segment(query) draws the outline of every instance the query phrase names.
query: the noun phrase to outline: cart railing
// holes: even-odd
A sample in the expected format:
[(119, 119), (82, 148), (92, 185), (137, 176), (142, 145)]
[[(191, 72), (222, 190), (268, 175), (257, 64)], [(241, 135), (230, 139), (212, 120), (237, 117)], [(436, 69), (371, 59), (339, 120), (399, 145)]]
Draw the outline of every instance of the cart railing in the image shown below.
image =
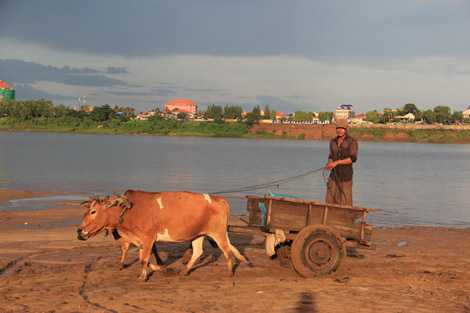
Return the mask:
[[(249, 213), (248, 227), (261, 227), (263, 231), (269, 233), (276, 229), (283, 229), (287, 238), (292, 237), (305, 227), (316, 224), (328, 226), (333, 228), (340, 233), (343, 238), (347, 241), (357, 241), (360, 245), (371, 246), (372, 227), (366, 223), (366, 217), (368, 212), (374, 212), (376, 209), (362, 207), (333, 204), (324, 202), (287, 198), (267, 195), (263, 197), (251, 196), (247, 196), (247, 206)], [(265, 207), (266, 211), (264, 213), (261, 207)]]

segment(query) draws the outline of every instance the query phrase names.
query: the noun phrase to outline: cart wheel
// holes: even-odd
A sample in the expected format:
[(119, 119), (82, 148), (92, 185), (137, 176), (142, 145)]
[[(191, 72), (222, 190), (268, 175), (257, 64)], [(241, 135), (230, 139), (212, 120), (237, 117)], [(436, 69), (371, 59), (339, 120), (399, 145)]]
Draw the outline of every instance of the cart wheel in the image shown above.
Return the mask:
[(338, 270), (346, 256), (346, 249), (342, 242), (341, 236), (332, 228), (322, 225), (312, 225), (302, 229), (294, 240), (291, 249), (291, 259), (293, 267), (301, 276), (309, 278), (329, 274)]

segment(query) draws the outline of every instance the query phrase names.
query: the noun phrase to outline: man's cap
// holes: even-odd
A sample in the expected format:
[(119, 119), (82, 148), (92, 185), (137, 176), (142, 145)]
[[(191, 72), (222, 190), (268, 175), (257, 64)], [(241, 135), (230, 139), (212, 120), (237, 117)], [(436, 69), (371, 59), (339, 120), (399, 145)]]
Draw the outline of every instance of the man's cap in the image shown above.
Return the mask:
[(336, 123), (336, 128), (342, 128), (347, 129), (348, 127), (348, 121), (345, 119), (338, 119)]

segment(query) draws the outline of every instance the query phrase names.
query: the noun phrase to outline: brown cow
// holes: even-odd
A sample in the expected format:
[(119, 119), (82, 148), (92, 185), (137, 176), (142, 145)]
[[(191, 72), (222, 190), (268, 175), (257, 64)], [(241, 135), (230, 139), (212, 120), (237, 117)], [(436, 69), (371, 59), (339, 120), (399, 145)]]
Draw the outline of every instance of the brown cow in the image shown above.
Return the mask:
[(227, 230), (229, 213), (229, 207), (227, 202), (223, 197), (187, 192), (152, 192), (128, 190), (123, 196), (111, 198), (103, 202), (97, 202), (85, 212), (83, 222), (77, 230), (79, 240), (85, 240), (97, 234), (105, 229), (116, 229), (123, 239), (136, 245), (142, 250), (142, 272), (139, 279), (146, 280), (147, 276), (147, 265), (153, 270), (157, 270), (161, 267), (148, 263), (153, 243), (158, 241), (177, 242), (192, 241), (193, 254), (185, 269), (182, 273), (187, 274), (195, 262), (202, 254), (204, 234), (214, 239), (226, 258), (229, 276), (233, 275), (231, 253), (242, 262), (247, 263), (247, 261), (229, 241)]
[[(126, 240), (120, 235), (116, 229), (113, 229), (112, 232), (113, 238), (121, 243), (121, 255), (120, 260), (118, 264), (119, 269), (124, 268), (124, 263), (129, 249), (132, 242)], [(109, 197), (105, 197), (102, 199), (96, 196), (92, 196), (88, 199), (80, 204), (88, 209), (89, 209), (97, 202), (105, 202), (109, 200)], [(158, 265), (163, 265), (163, 262), (159, 256), (157, 250), (155, 243), (152, 248), (152, 253), (154, 254), (156, 261)], [(139, 262), (142, 258), (142, 249), (139, 249)], [(186, 258), (189, 251), (189, 256), (192, 251), (188, 249), (188, 250), (185, 254)], [(109, 235), (107, 231), (105, 236)], [(120, 195), (115, 192), (118, 197)], [(98, 233), (94, 234), (97, 235)]]

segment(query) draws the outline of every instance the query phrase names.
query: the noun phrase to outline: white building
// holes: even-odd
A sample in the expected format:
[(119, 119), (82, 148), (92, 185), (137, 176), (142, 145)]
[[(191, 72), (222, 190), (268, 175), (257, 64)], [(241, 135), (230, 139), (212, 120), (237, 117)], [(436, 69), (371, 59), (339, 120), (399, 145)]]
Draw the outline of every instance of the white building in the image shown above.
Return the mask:
[(394, 117), (395, 121), (405, 122), (409, 122), (414, 121), (415, 117), (416, 116), (411, 113), (409, 113), (403, 116), (396, 116)]
[(470, 109), (467, 110), (462, 113), (463, 118), (465, 119), (469, 119), (470, 117)]
[(354, 107), (350, 104), (342, 104), (338, 106), (338, 107), (335, 111), (335, 118), (336, 120), (341, 119), (347, 119), (349, 120), (355, 117), (355, 112)]

